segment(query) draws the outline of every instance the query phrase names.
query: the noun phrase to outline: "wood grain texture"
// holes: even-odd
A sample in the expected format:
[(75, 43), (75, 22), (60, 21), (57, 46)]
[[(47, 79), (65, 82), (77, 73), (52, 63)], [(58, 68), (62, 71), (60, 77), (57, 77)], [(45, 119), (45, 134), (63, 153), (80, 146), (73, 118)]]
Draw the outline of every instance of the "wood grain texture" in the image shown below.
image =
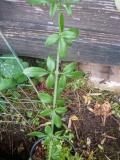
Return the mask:
[[(81, 34), (79, 38), (75, 42), (70, 50), (70, 54), (66, 60), (76, 60), (82, 62), (89, 62), (105, 64), (114, 65), (120, 65), (120, 13), (116, 11), (115, 5), (113, 0), (83, 0), (77, 5), (73, 6), (73, 14), (72, 18), (67, 16), (65, 17), (66, 21), (66, 28), (70, 27), (70, 26), (79, 28), (81, 30)], [(34, 57), (46, 58), (49, 52), (54, 56), (56, 51), (55, 47), (49, 48), (45, 48), (44, 44), (46, 37), (55, 31), (57, 32), (57, 15), (53, 21), (49, 18), (48, 7), (33, 7), (29, 5), (23, 0), (0, 0), (0, 28), (3, 32), (11, 44), (15, 49), (19, 55), (23, 55), (27, 56)], [(8, 51), (6, 47), (1, 38), (0, 39), (0, 52), (2, 53)]]

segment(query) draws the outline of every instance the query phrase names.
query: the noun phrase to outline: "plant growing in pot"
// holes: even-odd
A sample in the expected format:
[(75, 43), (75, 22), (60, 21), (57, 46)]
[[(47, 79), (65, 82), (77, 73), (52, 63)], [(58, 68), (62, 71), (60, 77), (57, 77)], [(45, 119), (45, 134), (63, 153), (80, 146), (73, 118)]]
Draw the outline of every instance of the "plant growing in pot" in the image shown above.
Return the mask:
[[(76, 63), (71, 63), (67, 65), (61, 70), (60, 67), (60, 61), (64, 59), (67, 55), (69, 47), (71, 46), (73, 42), (79, 35), (79, 30), (75, 28), (71, 28), (67, 29), (64, 28), (64, 17), (63, 8), (65, 9), (68, 15), (72, 15), (72, 7), (73, 3), (77, 3), (79, 1), (77, 0), (57, 0), (59, 1), (51, 0), (28, 0), (28, 2), (32, 5), (48, 5), (50, 8), (50, 16), (53, 18), (56, 12), (58, 12), (58, 20), (59, 30), (58, 32), (53, 34), (48, 37), (45, 43), (46, 47), (49, 47), (53, 45), (57, 44), (57, 49), (56, 60), (50, 56), (48, 56), (46, 65), (47, 65), (46, 69), (38, 67), (29, 67), (25, 69), (23, 73), (27, 76), (31, 78), (40, 77), (45, 77), (46, 81), (46, 87), (50, 89), (53, 89), (53, 93), (50, 94), (45, 92), (38, 92), (38, 97), (44, 105), (45, 109), (40, 112), (40, 115), (44, 117), (48, 117), (49, 121), (49, 123), (47, 123), (43, 132), (37, 131), (32, 132), (28, 135), (38, 137), (39, 139), (32, 148), (30, 156), (31, 160), (34, 149), (38, 143), (42, 141), (47, 152), (46, 156), (48, 160), (65, 159), (72, 159), (72, 156), (70, 153), (71, 147), (67, 148), (65, 143), (66, 142), (70, 144), (69, 146), (71, 146), (73, 137), (73, 135), (70, 130), (66, 129), (62, 120), (64, 115), (67, 111), (67, 109), (65, 106), (65, 102), (61, 95), (65, 88), (68, 81), (75, 78), (79, 78), (84, 75), (80, 71), (76, 71)], [(68, 152), (65, 151), (65, 147), (67, 150)], [(76, 158), (74, 157), (73, 157), (74, 160)], [(80, 157), (79, 157), (80, 160), (82, 158)], [(78, 154), (76, 157), (78, 158)]]

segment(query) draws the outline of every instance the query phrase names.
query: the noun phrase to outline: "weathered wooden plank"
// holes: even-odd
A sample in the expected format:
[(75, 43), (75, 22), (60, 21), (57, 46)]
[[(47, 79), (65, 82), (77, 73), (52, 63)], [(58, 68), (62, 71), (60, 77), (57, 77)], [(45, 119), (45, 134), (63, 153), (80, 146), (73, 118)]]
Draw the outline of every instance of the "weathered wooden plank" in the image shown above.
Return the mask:
[[(101, 0), (84, 0), (79, 4), (74, 7), (73, 21), (70, 17), (66, 16), (66, 27), (72, 26), (77, 27), (81, 29), (81, 35), (72, 47), (69, 55), (67, 60), (75, 60), (80, 61), (100, 63), (114, 65), (120, 65), (120, 14), (115, 9), (114, 1), (110, 0), (111, 1)], [(4, 33), (12, 45), (20, 55), (24, 55), (43, 58), (47, 57), (49, 51), (54, 55), (55, 51), (55, 47), (47, 49), (44, 46), (44, 42), (46, 37), (54, 31), (57, 31), (57, 18), (55, 18), (55, 21), (50, 20), (48, 16), (48, 9), (39, 7), (32, 7), (27, 4), (24, 0), (9, 0), (0, 0), (0, 28)], [(0, 51), (8, 51), (1, 38), (0, 41)]]
[[(115, 10), (114, 0), (107, 1), (103, 0), (94, 0), (88, 1), (90, 0), (85, 0), (79, 3), (79, 5), (75, 5), (74, 8), (73, 20), (72, 21), (71, 17), (66, 16), (66, 22), (67, 26), (75, 26), (82, 29), (100, 31), (105, 33), (109, 33), (120, 34), (120, 28), (119, 30), (120, 22), (120, 13)], [(2, 6), (0, 9), (0, 20), (23, 22), (29, 22), (47, 25), (52, 24), (53, 24), (48, 15), (48, 8), (37, 7), (33, 7), (29, 5), (24, 1), (26, 0), (15, 0), (15, 2), (10, 2), (14, 0), (1, 0), (0, 2), (0, 6)], [(54, 20), (54, 25), (57, 25), (57, 17), (55, 21)]]
[[(115, 35), (114, 39), (114, 43), (111, 42), (112, 35), (108, 33), (106, 37), (103, 33), (102, 33), (87, 31), (81, 30), (81, 34), (80, 38), (76, 41), (70, 50), (70, 53), (68, 57), (68, 60), (73, 60), (89, 62), (93, 62), (98, 63), (120, 65), (120, 51), (119, 53), (120, 47), (120, 36), (116, 35)], [(39, 26), (31, 23), (17, 23), (5, 22), (4, 24), (0, 22), (0, 27), (14, 48), (18, 51), (20, 55), (25, 55), (29, 56), (36, 57), (46, 58), (49, 52), (50, 53), (55, 54), (55, 47), (49, 48), (47, 49), (44, 45), (45, 40), (48, 35), (52, 33), (55, 28), (53, 27), (50, 28), (45, 25), (44, 27), (43, 25)], [(0, 41), (0, 46), (1, 50), (5, 50), (5, 46), (1, 38)]]

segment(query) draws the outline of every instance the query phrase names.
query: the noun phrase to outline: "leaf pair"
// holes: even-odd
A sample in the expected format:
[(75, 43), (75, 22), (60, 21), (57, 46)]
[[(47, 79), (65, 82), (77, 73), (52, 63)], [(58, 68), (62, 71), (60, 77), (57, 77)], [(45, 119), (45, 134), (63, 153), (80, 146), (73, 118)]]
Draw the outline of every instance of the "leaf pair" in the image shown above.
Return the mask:
[[(52, 104), (53, 102), (53, 98), (50, 94), (43, 92), (39, 92), (38, 95), (39, 100), (40, 99), (42, 103), (47, 104)], [(62, 99), (57, 99), (56, 104), (59, 106), (64, 106), (64, 100)]]
[(62, 36), (67, 40), (71, 40), (72, 41), (76, 39), (79, 35), (79, 30), (75, 28), (71, 28), (67, 30), (62, 33)]
[(68, 48), (72, 43), (72, 41), (76, 39), (79, 35), (79, 30), (75, 28), (71, 28), (66, 31), (64, 31), (64, 16), (62, 12), (59, 16), (59, 33), (57, 33), (50, 35), (47, 39), (45, 43), (46, 46), (50, 46), (58, 43), (58, 51), (61, 58), (64, 58), (67, 54)]
[(46, 117), (44, 116), (48, 116), (52, 118), (53, 125), (54, 123), (56, 127), (60, 128), (62, 124), (61, 117), (60, 118), (59, 114), (63, 114), (68, 110), (64, 107), (57, 107), (59, 108), (51, 109), (50, 108), (43, 110), (40, 114), (40, 115)]
[(70, 1), (66, 0), (64, 2), (60, 3), (61, 2), (57, 2), (54, 0), (48, 0), (50, 1), (46, 0), (27, 0), (27, 2), (31, 5), (39, 5), (44, 4), (42, 5), (49, 4), (50, 6), (50, 12), (49, 13), (52, 18), (55, 14), (57, 10), (58, 9), (62, 9), (60, 8), (64, 7), (68, 15), (71, 16), (72, 14), (72, 4), (80, 1), (78, 0), (68, 0)]
[(60, 55), (62, 59), (63, 58), (67, 55), (67, 51), (70, 46), (71, 46), (73, 41), (79, 36), (79, 30), (75, 28), (71, 28), (67, 30), (62, 33), (62, 40), (60, 46), (60, 47), (62, 51), (61, 53), (60, 51)]
[(76, 67), (76, 63), (72, 62), (74, 63), (71, 63), (65, 66), (63, 70), (63, 74), (67, 76), (69, 78), (78, 78), (83, 77), (83, 72), (77, 71), (75, 71)]
[(40, 115), (45, 117), (46, 116), (51, 116), (51, 115), (53, 111), (59, 114), (63, 114), (68, 110), (64, 107), (58, 107), (54, 109), (54, 110), (50, 108), (48, 108), (40, 112)]
[(79, 33), (79, 30), (75, 28), (71, 28), (66, 31), (63, 32), (64, 28), (64, 25), (62, 21), (61, 23), (63, 24), (60, 24), (60, 30), (62, 31), (59, 35), (58, 33), (50, 35), (47, 39), (45, 44), (46, 46), (50, 46), (54, 44), (58, 43), (58, 51), (61, 58), (63, 58), (67, 55), (68, 47), (72, 44), (73, 40), (74, 40), (78, 37)]
[(68, 77), (69, 78), (79, 78), (83, 77), (83, 72), (77, 71), (75, 71), (76, 67), (76, 63), (72, 62), (74, 63), (71, 63), (65, 66), (63, 69), (62, 75), (60, 77), (58, 83), (58, 94), (56, 95), (60, 96), (61, 93), (64, 89), (66, 86)]
[(43, 116), (50, 116), (52, 120), (52, 122), (56, 127), (60, 128), (62, 124), (61, 117), (57, 114), (62, 114), (66, 112), (67, 111), (65, 107), (60, 107), (53, 110), (51, 109), (47, 109), (41, 112), (40, 115)]
[(28, 135), (32, 137), (43, 138), (47, 137), (52, 135), (52, 131), (51, 127), (47, 125), (45, 128), (45, 132), (44, 133), (39, 131), (35, 131), (28, 134)]
[(59, 79), (58, 86), (58, 94), (59, 96), (62, 91), (63, 91), (66, 86), (67, 80), (67, 76), (72, 73), (73, 70), (75, 70), (76, 64), (74, 63), (70, 63), (72, 64), (69, 64), (64, 67), (63, 72)]

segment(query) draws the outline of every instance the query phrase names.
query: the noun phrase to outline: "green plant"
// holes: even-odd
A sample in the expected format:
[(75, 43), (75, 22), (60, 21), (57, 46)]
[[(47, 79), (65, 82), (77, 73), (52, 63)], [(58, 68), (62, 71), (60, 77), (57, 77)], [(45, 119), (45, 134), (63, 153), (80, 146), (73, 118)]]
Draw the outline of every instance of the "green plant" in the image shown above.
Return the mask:
[(120, 104), (116, 103), (113, 103), (111, 104), (112, 108), (112, 112), (116, 117), (120, 118)]
[(44, 139), (43, 143), (45, 147), (46, 151), (47, 149), (47, 153), (46, 157), (49, 159), (51, 159), (56, 160), (56, 159), (60, 160), (64, 159), (68, 157), (68, 153), (65, 153), (63, 154), (63, 147), (62, 148), (63, 145), (66, 146), (65, 148), (64, 149), (68, 147), (67, 146), (68, 145), (63, 144), (66, 142), (66, 144), (71, 142), (73, 135), (74, 134), (72, 134), (67, 130), (64, 132), (63, 130), (55, 132), (54, 135), (51, 127), (52, 126), (47, 125), (45, 128), (44, 132), (35, 131), (30, 133), (29, 136), (36, 137), (43, 139)]
[[(6, 57), (1, 56), (0, 59), (0, 91), (16, 86), (18, 84), (25, 82), (27, 79), (25, 75), (24, 75), (22, 70), (14, 57), (15, 56), (7, 55), (6, 56)], [(21, 59), (19, 59), (21, 63), (25, 68), (29, 66), (27, 62), (25, 62)]]
[[(70, 133), (65, 130), (63, 131), (55, 132), (55, 127), (64, 129), (63, 128), (62, 116), (66, 113), (67, 109), (65, 106), (64, 100), (61, 96), (63, 90), (64, 91), (67, 84), (68, 83), (70, 79), (83, 77), (83, 73), (78, 71), (76, 71), (76, 63), (71, 63), (67, 65), (66, 65), (61, 71), (59, 66), (60, 64), (60, 60), (65, 58), (66, 57), (68, 53), (68, 49), (72, 44), (75, 39), (79, 36), (79, 30), (75, 28), (65, 29), (64, 26), (64, 14), (62, 9), (65, 8), (65, 11), (66, 9), (68, 15), (72, 15), (72, 4), (78, 2), (78, 0), (63, 0), (65, 1), (57, 0), (59, 1), (51, 0), (28, 0), (28, 2), (32, 5), (39, 5), (41, 4), (50, 6), (50, 16), (53, 18), (57, 10), (58, 12), (58, 20), (59, 30), (58, 32), (53, 34), (48, 37), (45, 43), (46, 47), (49, 47), (56, 44), (58, 45), (57, 49), (57, 53), (56, 60), (54, 60), (50, 55), (47, 59), (47, 67), (46, 69), (39, 67), (29, 67), (25, 69), (23, 73), (28, 77), (32, 78), (41, 77), (45, 77), (46, 81), (46, 87), (52, 89), (54, 89), (54, 92), (50, 94), (45, 92), (38, 92), (38, 97), (41, 101), (46, 107), (40, 114), (41, 116), (50, 118), (51, 123), (51, 127), (47, 125), (45, 128), (45, 132), (33, 132), (29, 135), (40, 137), (38, 138), (44, 137), (44, 145), (46, 146), (48, 154), (48, 160), (57, 159), (58, 159), (57, 152), (54, 151), (57, 149), (57, 151), (62, 153), (63, 147), (63, 143), (66, 139), (65, 140), (65, 135), (69, 140), (70, 138)], [(47, 107), (47, 105), (51, 106), (52, 107)], [(57, 154), (54, 156), (55, 152)]]
[(7, 105), (5, 100), (1, 98), (0, 99), (0, 112), (4, 111), (5, 110)]

